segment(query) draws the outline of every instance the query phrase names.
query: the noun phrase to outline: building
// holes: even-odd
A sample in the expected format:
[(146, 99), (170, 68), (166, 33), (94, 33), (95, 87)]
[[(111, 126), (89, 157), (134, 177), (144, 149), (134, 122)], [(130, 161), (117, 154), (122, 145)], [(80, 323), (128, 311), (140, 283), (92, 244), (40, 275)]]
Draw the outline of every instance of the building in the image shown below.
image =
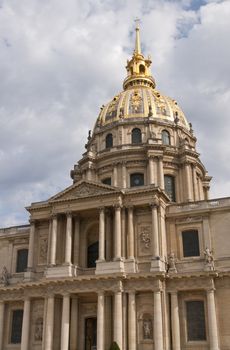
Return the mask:
[(27, 209), (30, 214), (30, 225), (0, 229), (0, 263), (1, 273), (0, 296), (0, 350), (12, 349), (35, 350), (108, 350), (114, 340), (122, 350), (230, 350), (230, 211), (230, 198), (209, 200), (208, 195), (210, 179), (196, 149), (196, 140), (192, 128), (176, 101), (159, 93), (150, 71), (151, 59), (145, 58), (141, 51), (139, 29), (137, 25), (135, 48), (132, 58), (127, 63), (127, 76), (123, 84), (123, 91), (102, 107), (93, 131), (89, 135), (85, 153), (71, 172), (72, 185), (46, 201), (31, 204)]

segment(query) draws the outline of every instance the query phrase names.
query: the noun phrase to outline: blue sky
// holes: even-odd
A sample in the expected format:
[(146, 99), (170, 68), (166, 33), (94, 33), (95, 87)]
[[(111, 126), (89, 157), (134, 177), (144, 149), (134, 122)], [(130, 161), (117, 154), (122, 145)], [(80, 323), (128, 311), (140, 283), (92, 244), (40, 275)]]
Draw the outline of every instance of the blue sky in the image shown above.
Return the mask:
[(228, 134), (230, 129), (229, 107), (230, 103), (230, 49), (229, 45), (230, 29), (230, 1), (209, 1), (117, 0), (70, 0), (66, 3), (61, 0), (31, 1), (0, 0), (0, 9), (0, 188), (0, 227), (9, 226), (28, 222), (28, 215), (24, 208), (32, 202), (45, 199), (71, 184), (69, 173), (83, 152), (89, 129), (92, 129), (101, 105), (106, 103), (122, 89), (122, 82), (126, 75), (125, 68), (126, 61), (133, 49), (133, 37), (129, 35), (134, 29), (134, 19), (138, 16), (141, 20), (141, 38), (145, 54), (150, 54), (153, 60), (152, 71), (157, 83), (157, 88), (163, 93), (176, 99), (192, 124), (198, 140), (198, 149), (209, 174), (213, 176), (211, 197), (230, 196), (230, 143)]

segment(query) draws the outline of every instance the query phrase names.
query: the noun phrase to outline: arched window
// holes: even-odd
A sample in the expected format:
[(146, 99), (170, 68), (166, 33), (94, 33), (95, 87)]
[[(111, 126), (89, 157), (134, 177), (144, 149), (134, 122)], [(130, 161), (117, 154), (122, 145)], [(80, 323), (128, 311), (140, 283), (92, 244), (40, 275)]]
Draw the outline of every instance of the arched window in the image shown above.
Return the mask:
[(107, 134), (105, 142), (106, 144), (106, 148), (109, 148), (113, 147), (113, 135), (110, 133), (111, 134)]
[(175, 202), (176, 201), (175, 192), (175, 179), (174, 177), (169, 175), (165, 175), (164, 178), (165, 191), (169, 197), (171, 201)]
[(98, 241), (88, 246), (87, 253), (87, 267), (90, 268), (96, 267), (96, 260), (98, 260), (99, 247), (99, 243)]
[(138, 128), (134, 128), (132, 131), (132, 144), (138, 144), (142, 143), (142, 139), (141, 130)]
[(168, 131), (167, 130), (163, 130), (162, 133), (162, 143), (165, 145), (170, 145), (170, 135)]
[(16, 272), (18, 273), (26, 271), (27, 267), (28, 255), (28, 249), (21, 249), (17, 251), (17, 255)]
[(144, 184), (144, 174), (140, 173), (134, 173), (130, 175), (130, 187), (143, 186)]
[(139, 67), (139, 70), (140, 74), (145, 74), (145, 66), (141, 64)]

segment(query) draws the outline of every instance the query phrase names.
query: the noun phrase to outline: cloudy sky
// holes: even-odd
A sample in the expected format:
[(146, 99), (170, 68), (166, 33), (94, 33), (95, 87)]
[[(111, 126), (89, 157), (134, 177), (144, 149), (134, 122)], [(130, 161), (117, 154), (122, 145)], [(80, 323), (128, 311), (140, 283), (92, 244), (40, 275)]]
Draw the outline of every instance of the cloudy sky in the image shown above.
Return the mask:
[(28, 216), (24, 207), (34, 201), (44, 200), (72, 183), (68, 173), (83, 153), (88, 131), (92, 129), (101, 105), (107, 102), (122, 89), (122, 82), (126, 75), (125, 68), (126, 59), (132, 54), (134, 43), (134, 19), (138, 16), (141, 20), (142, 48), (145, 54), (151, 54), (153, 62), (152, 71), (161, 92), (176, 99), (192, 124), (198, 140), (198, 150), (209, 174), (213, 176), (211, 197), (230, 196), (230, 4), (230, 0), (221, 1), (189, 0), (175, 1), (167, 0), (0, 0), (0, 228), (28, 222)]

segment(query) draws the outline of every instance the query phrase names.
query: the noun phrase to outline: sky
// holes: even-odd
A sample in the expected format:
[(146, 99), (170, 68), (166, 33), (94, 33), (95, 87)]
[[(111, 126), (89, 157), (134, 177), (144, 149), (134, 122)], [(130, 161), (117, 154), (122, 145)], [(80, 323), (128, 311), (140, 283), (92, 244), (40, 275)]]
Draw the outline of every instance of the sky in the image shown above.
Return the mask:
[(24, 208), (34, 202), (47, 199), (71, 184), (70, 171), (80, 158), (84, 151), (89, 129), (93, 128), (101, 106), (111, 100), (122, 88), (123, 81), (126, 76), (125, 66), (127, 60), (132, 54), (134, 46), (134, 18), (140, 18), (142, 49), (145, 55), (151, 54), (152, 60), (152, 72), (161, 93), (176, 99), (193, 127), (197, 140), (197, 147), (207, 171), (213, 178), (211, 185), (211, 198), (230, 197), (230, 47), (230, 0), (217, 1), (199, 0), (83, 0), (0, 0), (0, 227), (5, 227), (28, 223), (28, 213)]

